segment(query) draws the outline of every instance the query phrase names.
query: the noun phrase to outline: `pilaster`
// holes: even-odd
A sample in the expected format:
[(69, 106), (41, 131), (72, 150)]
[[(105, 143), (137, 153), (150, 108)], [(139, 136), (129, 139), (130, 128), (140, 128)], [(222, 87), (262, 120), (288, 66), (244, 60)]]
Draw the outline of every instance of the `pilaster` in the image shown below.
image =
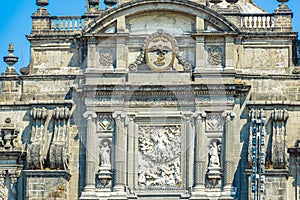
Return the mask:
[(234, 195), (235, 197), (234, 189), (232, 185), (233, 184), (234, 172), (234, 157), (233, 153), (234, 141), (234, 136), (233, 131), (234, 123), (233, 119), (234, 119), (236, 115), (234, 112), (230, 111), (224, 111), (222, 114), (223, 118), (224, 116), (225, 124), (224, 136), (225, 140), (223, 142), (225, 152), (224, 157), (223, 171), (224, 176), (223, 183), (224, 187), (222, 196), (227, 198), (229, 199), (233, 198)]
[(126, 160), (127, 138), (127, 134), (125, 130), (125, 114), (122, 112), (115, 112), (113, 113), (113, 117), (115, 120), (116, 129), (115, 136), (115, 141), (114, 172), (114, 186), (113, 191), (119, 194), (125, 193), (126, 175), (126, 170), (127, 172), (126, 165)]
[(97, 173), (96, 166), (98, 166), (96, 162), (96, 152), (97, 144), (96, 127), (96, 123), (95, 121), (97, 117), (97, 114), (93, 111), (88, 111), (83, 114), (87, 121), (87, 125), (86, 146), (86, 167), (85, 182), (85, 186), (84, 190), (85, 192), (94, 191), (95, 189), (95, 174)]

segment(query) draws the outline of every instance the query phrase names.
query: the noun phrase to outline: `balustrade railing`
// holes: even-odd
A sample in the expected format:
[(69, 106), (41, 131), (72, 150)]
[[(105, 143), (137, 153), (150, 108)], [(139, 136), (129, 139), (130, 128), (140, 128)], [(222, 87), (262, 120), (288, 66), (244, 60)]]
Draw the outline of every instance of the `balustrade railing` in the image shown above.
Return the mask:
[(243, 29), (247, 29), (264, 30), (271, 29), (275, 27), (274, 22), (274, 15), (272, 14), (243, 14), (241, 18), (241, 28)]
[(80, 16), (54, 16), (56, 17), (51, 17), (51, 30), (60, 31), (67, 31), (82, 30), (84, 27), (84, 19)]

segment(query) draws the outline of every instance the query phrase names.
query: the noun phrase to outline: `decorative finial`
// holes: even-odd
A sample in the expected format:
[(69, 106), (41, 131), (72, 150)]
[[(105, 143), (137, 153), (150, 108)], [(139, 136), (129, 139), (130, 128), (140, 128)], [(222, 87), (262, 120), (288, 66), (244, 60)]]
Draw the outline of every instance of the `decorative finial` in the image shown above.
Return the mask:
[(213, 9), (217, 9), (218, 8), (217, 4), (222, 2), (222, 0), (209, 0), (209, 2), (214, 4), (214, 6), (213, 4), (211, 8)]
[(110, 8), (118, 2), (115, 0), (104, 0), (104, 3), (109, 6), (107, 7)]
[(41, 7), (47, 6), (49, 3), (49, 1), (47, 0), (36, 0), (36, 5), (40, 6)]
[(4, 76), (5, 75), (11, 76), (12, 75), (18, 75), (14, 67), (14, 65), (17, 61), (18, 63), (18, 57), (14, 56), (13, 51), (14, 53), (14, 44), (12, 43), (9, 44), (8, 52), (9, 52), (8, 56), (3, 57), (4, 63), (5, 61), (8, 65), (8, 66), (5, 72), (1, 74)]
[(227, 3), (234, 4), (238, 2), (240, 0), (226, 0)]
[(11, 43), (10, 42), (8, 51), (10, 56), (13, 56), (14, 49), (14, 45), (15, 44)]
[(283, 4), (289, 1), (290, 0), (276, 0), (279, 2), (282, 4)]
[(88, 11), (93, 12), (99, 10), (100, 10), (100, 0), (87, 0), (88, 6)]

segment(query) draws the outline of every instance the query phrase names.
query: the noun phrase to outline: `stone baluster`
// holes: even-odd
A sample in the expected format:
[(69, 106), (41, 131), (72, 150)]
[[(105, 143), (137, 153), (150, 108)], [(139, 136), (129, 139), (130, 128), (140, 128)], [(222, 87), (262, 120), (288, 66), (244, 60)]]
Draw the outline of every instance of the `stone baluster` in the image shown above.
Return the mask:
[(224, 111), (222, 114), (225, 120), (225, 133), (224, 142), (225, 152), (224, 156), (225, 160), (223, 167), (224, 175), (224, 191), (227, 195), (231, 196), (233, 191), (232, 192), (233, 174), (234, 167), (233, 165), (233, 161), (234, 157), (233, 152), (234, 141), (233, 126), (233, 120), (236, 115), (234, 112), (230, 111)]
[(204, 192), (205, 186), (205, 175), (206, 171), (205, 166), (206, 154), (203, 150), (205, 149), (202, 147), (206, 147), (205, 142), (205, 125), (206, 113), (204, 112), (197, 112), (199, 113), (195, 113), (194, 117), (196, 118), (196, 122), (195, 126), (196, 132), (195, 156), (195, 176), (194, 180), (195, 182), (195, 186), (194, 191), (197, 192)]
[(95, 174), (97, 173), (98, 165), (96, 157), (97, 157), (96, 148), (97, 150), (97, 145), (96, 126), (96, 122), (97, 114), (93, 111), (87, 111), (82, 115), (86, 118), (87, 122), (86, 144), (86, 164), (85, 185), (85, 191), (93, 191), (95, 188)]
[(126, 152), (127, 146), (126, 148), (127, 140), (127, 134), (125, 130), (125, 114), (122, 112), (113, 112), (113, 117), (115, 120), (116, 129), (115, 130), (115, 146), (114, 153), (115, 151), (114, 160), (114, 191), (117, 192), (123, 192), (125, 191), (126, 179), (126, 164), (125, 166), (126, 160)]

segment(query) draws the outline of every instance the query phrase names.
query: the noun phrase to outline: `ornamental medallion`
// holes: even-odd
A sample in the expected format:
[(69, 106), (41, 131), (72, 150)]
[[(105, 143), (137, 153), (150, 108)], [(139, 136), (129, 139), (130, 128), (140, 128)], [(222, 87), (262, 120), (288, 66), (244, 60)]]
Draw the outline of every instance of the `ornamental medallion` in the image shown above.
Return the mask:
[(167, 33), (165, 33), (161, 30), (159, 30), (159, 31), (149, 36), (149, 38), (147, 39), (145, 52), (146, 56), (146, 61), (149, 67), (154, 70), (157, 71), (163, 71), (168, 69), (172, 67), (174, 62), (175, 56), (175, 41), (171, 35)]

